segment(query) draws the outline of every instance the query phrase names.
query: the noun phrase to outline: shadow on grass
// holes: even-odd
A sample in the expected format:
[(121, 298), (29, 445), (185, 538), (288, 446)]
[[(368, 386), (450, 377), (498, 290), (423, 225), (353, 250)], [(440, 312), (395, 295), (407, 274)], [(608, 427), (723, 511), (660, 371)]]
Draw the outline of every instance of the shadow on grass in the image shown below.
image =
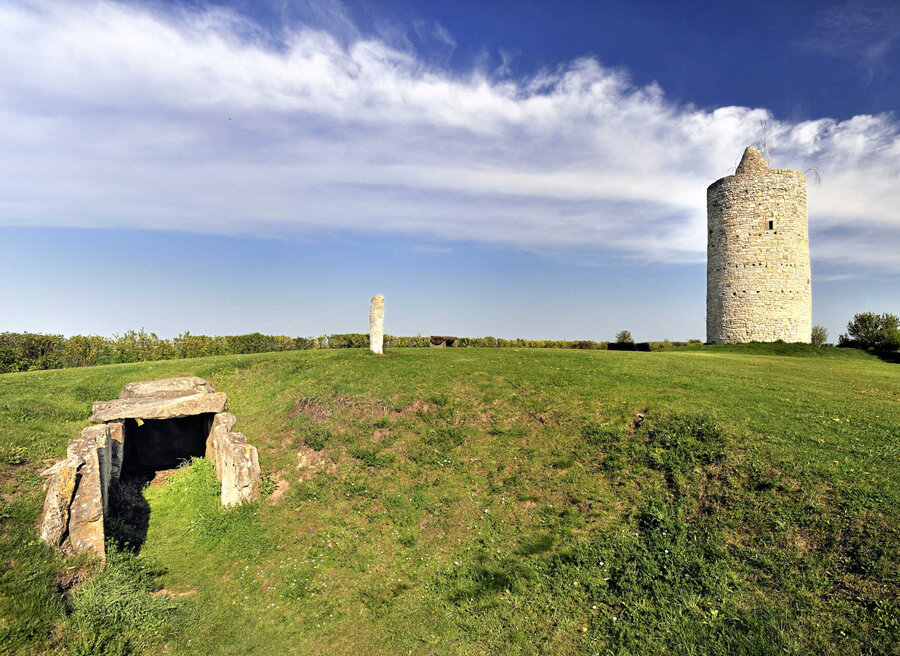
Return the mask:
[(110, 488), (109, 509), (105, 526), (107, 538), (114, 540), (119, 549), (139, 553), (146, 539), (149, 524), (150, 506), (143, 493), (145, 487), (154, 477), (154, 471), (140, 471), (129, 474), (112, 483)]
[(880, 359), (886, 362), (894, 364), (900, 364), (900, 352), (895, 352), (891, 353), (889, 352), (881, 351), (879, 352), (875, 352), (875, 355)]

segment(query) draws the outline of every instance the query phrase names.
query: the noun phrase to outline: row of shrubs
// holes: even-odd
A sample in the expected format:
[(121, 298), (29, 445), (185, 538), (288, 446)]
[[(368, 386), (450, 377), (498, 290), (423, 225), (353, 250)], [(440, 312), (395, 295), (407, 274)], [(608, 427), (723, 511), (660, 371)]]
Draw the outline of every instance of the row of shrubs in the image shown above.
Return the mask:
[(869, 349), (877, 352), (892, 353), (900, 350), (900, 317), (890, 313), (881, 313), (866, 312), (853, 315), (853, 319), (848, 323), (846, 334), (841, 334), (837, 345), (840, 347)]
[[(224, 355), (316, 349), (368, 348), (369, 336), (361, 333), (335, 334), (316, 337), (296, 337), (265, 335), (258, 333), (228, 336), (193, 335), (187, 332), (171, 339), (165, 339), (141, 329), (110, 338), (92, 335), (77, 335), (67, 338), (62, 335), (0, 332), (0, 373), (73, 367)], [(462, 337), (457, 340), (458, 347), (600, 349), (608, 349), (649, 351), (674, 346), (684, 345), (689, 342), (618, 343), (589, 341), (506, 339), (488, 336), (478, 338)], [(388, 348), (425, 348), (429, 346), (429, 336), (410, 337), (385, 335), (384, 345)], [(699, 339), (690, 342), (700, 344)]]

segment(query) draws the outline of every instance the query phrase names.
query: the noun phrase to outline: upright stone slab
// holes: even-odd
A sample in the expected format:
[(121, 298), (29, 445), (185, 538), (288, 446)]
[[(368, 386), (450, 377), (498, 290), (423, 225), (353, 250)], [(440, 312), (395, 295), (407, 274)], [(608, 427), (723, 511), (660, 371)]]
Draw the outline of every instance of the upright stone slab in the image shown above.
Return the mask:
[(118, 481), (120, 478), (124, 461), (124, 424), (120, 422), (111, 422), (107, 425), (110, 430), (110, 444), (111, 450), (110, 457), (110, 480)]
[(259, 499), (259, 490), (260, 472), (256, 448), (249, 444), (245, 436), (239, 433), (228, 432), (221, 426), (216, 429), (214, 438), (217, 454), (217, 463), (221, 463), (221, 501), (223, 506), (230, 507)]
[(69, 443), (68, 456), (81, 458), (85, 463), (79, 468), (74, 497), (70, 507), (69, 530), (69, 538), (72, 550), (76, 554), (91, 552), (105, 559), (105, 540), (104, 521), (105, 511), (108, 504), (108, 488), (110, 473), (110, 431), (107, 425), (86, 427), (83, 431), (82, 437)]
[(229, 412), (223, 412), (214, 415), (206, 443), (205, 454), (205, 458), (215, 464), (217, 477), (221, 482), (221, 464), (216, 455), (216, 451), (214, 439), (216, 429), (222, 427), (226, 433), (232, 430), (237, 423), (237, 419), (235, 415)]
[(57, 463), (41, 474), (46, 477), (45, 486), (46, 494), (40, 521), (40, 540), (57, 547), (65, 536), (68, 530), (70, 506), (76, 486), (78, 470), (85, 463), (79, 456), (71, 456)]
[(372, 297), (370, 305), (370, 350), (376, 354), (383, 354), (383, 340), (384, 330), (383, 326), (384, 318), (384, 296), (379, 294)]

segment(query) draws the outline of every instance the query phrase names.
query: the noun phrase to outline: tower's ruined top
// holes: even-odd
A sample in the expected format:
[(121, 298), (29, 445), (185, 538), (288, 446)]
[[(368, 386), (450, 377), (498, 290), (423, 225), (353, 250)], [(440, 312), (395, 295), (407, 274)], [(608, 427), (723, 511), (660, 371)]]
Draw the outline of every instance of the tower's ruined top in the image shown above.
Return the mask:
[(745, 150), (741, 160), (735, 172), (736, 175), (743, 174), (764, 173), (769, 170), (769, 166), (756, 148), (752, 146), (748, 146)]

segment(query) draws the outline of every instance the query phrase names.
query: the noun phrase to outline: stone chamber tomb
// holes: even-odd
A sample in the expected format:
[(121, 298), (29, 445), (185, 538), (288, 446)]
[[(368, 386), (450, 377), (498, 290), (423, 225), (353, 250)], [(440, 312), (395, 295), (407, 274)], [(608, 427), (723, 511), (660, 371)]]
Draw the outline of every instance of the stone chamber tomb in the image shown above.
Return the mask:
[(80, 437), (69, 441), (66, 457), (44, 471), (46, 494), (40, 525), (40, 538), (73, 554), (90, 552), (104, 558), (108, 526), (119, 508), (115, 494), (126, 481), (142, 486), (159, 472), (172, 469), (191, 457), (205, 457), (214, 463), (217, 478), (221, 483), (221, 503), (227, 507), (259, 499), (260, 469), (256, 450), (241, 433), (233, 431), (238, 419), (226, 410), (227, 394), (214, 390), (207, 381), (194, 376), (130, 383), (124, 387), (118, 400), (93, 402), (91, 420), (95, 424), (84, 429)]
[(434, 348), (457, 347), (458, 339), (456, 336), (445, 336), (431, 335), (429, 342), (429, 347)]

